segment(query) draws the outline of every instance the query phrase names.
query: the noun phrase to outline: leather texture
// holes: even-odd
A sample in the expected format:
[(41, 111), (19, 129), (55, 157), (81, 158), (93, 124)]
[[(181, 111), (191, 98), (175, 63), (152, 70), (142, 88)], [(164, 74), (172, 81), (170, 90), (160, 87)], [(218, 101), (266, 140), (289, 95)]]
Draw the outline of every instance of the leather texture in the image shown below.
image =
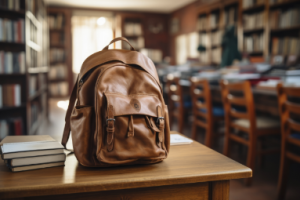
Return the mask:
[(62, 142), (65, 147), (71, 131), (74, 151), (76, 157), (81, 165), (89, 167), (104, 167), (120, 165), (145, 164), (156, 163), (166, 159), (169, 152), (170, 144), (170, 131), (168, 109), (163, 100), (162, 91), (157, 74), (156, 69), (152, 61), (141, 53), (134, 51), (134, 47), (130, 50), (109, 50), (108, 47), (111, 43), (121, 40), (129, 43), (126, 38), (117, 38), (112, 41), (101, 51), (93, 54), (86, 59), (83, 64), (77, 80), (70, 98), (70, 101), (65, 120), (65, 125)]

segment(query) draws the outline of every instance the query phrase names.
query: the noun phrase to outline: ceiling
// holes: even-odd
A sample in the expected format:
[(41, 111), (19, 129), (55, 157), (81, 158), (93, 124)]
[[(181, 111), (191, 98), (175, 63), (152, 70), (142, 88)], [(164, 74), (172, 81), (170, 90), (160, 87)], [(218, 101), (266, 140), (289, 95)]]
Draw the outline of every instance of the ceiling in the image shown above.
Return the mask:
[(75, 7), (94, 8), (98, 8), (118, 10), (144, 11), (154, 12), (169, 13), (190, 3), (196, 0), (45, 0), (48, 6), (49, 5), (62, 6)]

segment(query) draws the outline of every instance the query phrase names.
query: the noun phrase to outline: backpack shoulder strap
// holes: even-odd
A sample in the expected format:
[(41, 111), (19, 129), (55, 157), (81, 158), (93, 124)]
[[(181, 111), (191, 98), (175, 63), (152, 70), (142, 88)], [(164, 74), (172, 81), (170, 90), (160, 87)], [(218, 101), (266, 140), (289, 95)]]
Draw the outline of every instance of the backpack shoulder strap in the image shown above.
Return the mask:
[(77, 80), (74, 86), (70, 97), (69, 104), (66, 114), (65, 121), (65, 125), (63, 133), (63, 135), (61, 143), (65, 148), (66, 150), (66, 145), (68, 141), (70, 134), (70, 120), (71, 114), (76, 102), (77, 96), (77, 91), (78, 77)]

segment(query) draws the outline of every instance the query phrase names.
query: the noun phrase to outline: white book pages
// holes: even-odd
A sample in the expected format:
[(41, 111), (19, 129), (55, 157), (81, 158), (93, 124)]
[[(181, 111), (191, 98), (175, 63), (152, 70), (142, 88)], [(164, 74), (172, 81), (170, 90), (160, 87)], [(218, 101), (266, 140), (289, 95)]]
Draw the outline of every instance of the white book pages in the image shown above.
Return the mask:
[(182, 136), (178, 134), (171, 134), (170, 138), (171, 137), (170, 145), (181, 145), (190, 144), (194, 141), (193, 140)]
[(64, 147), (59, 143), (55, 141), (53, 142), (45, 141), (41, 141), (39, 142), (33, 142), (15, 143), (6, 143), (1, 146), (3, 155), (4, 154), (7, 153), (19, 152), (30, 151), (40, 150), (59, 149), (63, 149)]

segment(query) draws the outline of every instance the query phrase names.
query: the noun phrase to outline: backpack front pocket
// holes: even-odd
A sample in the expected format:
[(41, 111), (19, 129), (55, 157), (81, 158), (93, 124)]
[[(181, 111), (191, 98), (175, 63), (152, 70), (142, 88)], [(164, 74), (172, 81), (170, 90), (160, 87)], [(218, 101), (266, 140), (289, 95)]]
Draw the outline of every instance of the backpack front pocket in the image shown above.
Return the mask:
[(101, 161), (112, 164), (131, 162), (135, 160), (154, 160), (166, 158), (166, 150), (163, 144), (164, 140), (164, 123), (162, 109), (162, 104), (158, 97), (154, 95), (139, 94), (131, 95), (125, 95), (117, 93), (105, 93), (106, 101), (106, 105), (104, 130), (103, 146), (98, 157)]

